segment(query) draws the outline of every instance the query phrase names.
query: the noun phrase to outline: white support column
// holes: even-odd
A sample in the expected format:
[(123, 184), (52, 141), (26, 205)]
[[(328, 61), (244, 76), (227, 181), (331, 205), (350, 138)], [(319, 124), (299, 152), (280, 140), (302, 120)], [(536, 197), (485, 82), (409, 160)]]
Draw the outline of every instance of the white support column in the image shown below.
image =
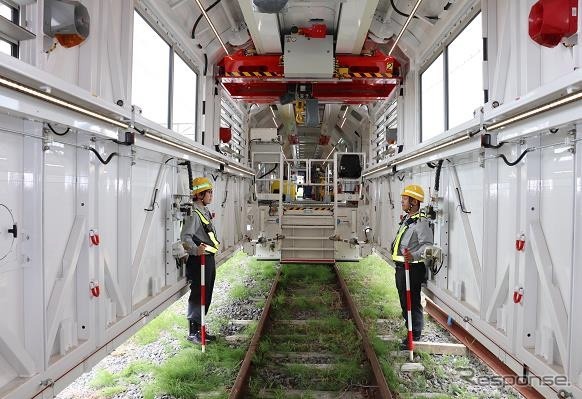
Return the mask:
[[(101, 164), (94, 154), (79, 147), (76, 152), (76, 173), (77, 179), (75, 205), (76, 216), (85, 219), (85, 226), (81, 231), (80, 238), (81, 248), (78, 261), (83, 267), (77, 268), (76, 277), (76, 291), (75, 295), (76, 303), (76, 337), (83, 340), (92, 340), (95, 345), (95, 339), (99, 334), (95, 310), (90, 295), (90, 281), (94, 274), (95, 264), (98, 260), (99, 246), (89, 247), (89, 239), (88, 234), (90, 229), (98, 229), (97, 217), (98, 202), (97, 191), (98, 171)], [(83, 134), (76, 134), (77, 145), (82, 146), (93, 145), (89, 137)]]
[(133, 100), (131, 99), (132, 87), (132, 73), (133, 37), (134, 15), (134, 0), (120, 0), (123, 2), (121, 6), (122, 20), (122, 24), (120, 44), (120, 58), (123, 70), (124, 90), (123, 97), (122, 99), (128, 109)]
[(120, 146), (118, 150), (120, 155), (117, 166), (117, 208), (118, 212), (117, 225), (117, 254), (112, 254), (117, 257), (117, 278), (122, 294), (122, 300), (128, 309), (132, 310), (132, 297), (131, 292), (133, 285), (131, 263), (132, 265), (132, 197), (131, 193), (132, 179), (133, 151), (130, 147), (124, 146)]
[[(43, 244), (43, 207), (37, 204), (42, 204), (43, 192), (43, 173), (44, 161), (43, 142), (37, 138), (24, 136), (23, 141), (23, 153), (29, 155), (23, 157), (23, 171), (24, 179), (21, 230), (18, 236), (22, 238), (21, 253), (24, 264), (22, 270), (24, 284), (22, 300), (25, 311), (23, 315), (24, 327), (24, 344), (38, 370), (44, 369), (46, 363), (45, 356), (45, 336), (42, 332), (46, 331), (45, 310)], [(25, 121), (23, 125), (25, 131), (31, 135), (42, 137), (42, 124), (37, 122)]]
[[(450, 196), (458, 201), (461, 201), (459, 209), (461, 219), (466, 242), (470, 254), (471, 264), (476, 284), (476, 293), (480, 299), (482, 296), (482, 289), (481, 285), (482, 277), (482, 271), (474, 238), (470, 222), (467, 214), (462, 211), (461, 207), (464, 203), (460, 183), (455, 166), (451, 164), (449, 168), (451, 175), (451, 180), (453, 191)], [(456, 191), (458, 191), (458, 196), (461, 198), (456, 198), (457, 194)]]
[[(539, 301), (538, 278), (537, 271), (531, 266), (535, 261), (531, 246), (528, 244), (531, 238), (526, 236), (525, 253), (518, 253), (519, 275), (517, 284), (524, 287), (524, 297), (518, 311), (516, 334), (516, 347), (531, 349), (535, 347), (535, 337), (537, 326), (538, 305)], [(533, 151), (527, 154), (527, 163), (514, 166), (520, 169), (526, 166), (526, 172), (525, 181), (519, 184), (519, 191), (526, 191), (526, 198), (520, 200), (518, 209), (525, 203), (525, 216), (518, 225), (519, 230), (525, 232), (527, 227), (533, 223), (539, 223), (541, 180), (541, 151)], [(528, 140), (527, 147), (540, 146), (541, 140), (538, 135)], [(518, 154), (526, 147), (518, 146)]]
[[(497, 272), (498, 272), (497, 263), (498, 247), (497, 249), (498, 227), (498, 166), (497, 162), (485, 162), (484, 162), (483, 207), (482, 254), (483, 270), (481, 282), (481, 301), (480, 314), (482, 319), (490, 320), (491, 312), (496, 313), (496, 309), (489, 309), (492, 304), (502, 305), (504, 301), (495, 300), (489, 295), (496, 290)], [(486, 159), (494, 156), (495, 150), (489, 149), (483, 152), (482, 156)], [(506, 278), (509, 272), (505, 270)]]
[[(509, 73), (509, 68), (512, 51), (512, 41), (510, 40), (512, 21), (511, 17), (509, 14), (511, 8), (510, 4), (505, 4), (506, 12), (503, 13), (502, 22), (496, 26), (501, 26), (502, 30), (497, 35), (498, 38), (495, 44), (497, 45), (497, 51), (490, 53), (490, 57), (494, 55), (497, 58), (494, 60), (490, 59), (489, 63), (492, 65), (495, 61), (495, 67), (493, 71), (490, 94), (490, 100), (499, 102), (500, 104), (504, 102), (505, 90)], [(488, 40), (494, 40), (491, 36)]]
[[(123, 73), (123, 69), (124, 65), (119, 61), (122, 59), (121, 46), (125, 44), (118, 39), (123, 37), (120, 31), (124, 29), (125, 22), (120, 25), (112, 22), (109, 18), (104, 18), (108, 21), (104, 21), (102, 26), (106, 31), (106, 36), (107, 40), (105, 40), (107, 48), (105, 52), (108, 56), (109, 80), (111, 83), (113, 102), (120, 100), (124, 100), (125, 96), (125, 87), (124, 80), (128, 78)], [(108, 2), (103, 3), (103, 15), (105, 16), (114, 15), (111, 13), (117, 11), (112, 9), (119, 6), (118, 4), (111, 4)]]
[(484, 63), (483, 67), (484, 79), (484, 90), (488, 90), (489, 98), (489, 102), (491, 102), (492, 96), (493, 81), (492, 80), (495, 73), (495, 65), (497, 60), (498, 42), (498, 32), (497, 5), (497, 0), (481, 0), (481, 8), (483, 36), (486, 38), (487, 48), (483, 50), (487, 52), (487, 59)]
[[(574, 209), (573, 213), (574, 227), (572, 268), (570, 316), (569, 325), (569, 353), (578, 354), (582, 353), (582, 341), (579, 335), (582, 330), (582, 289), (582, 269), (580, 266), (582, 263), (582, 245), (578, 245), (582, 240), (582, 124), (576, 124), (576, 139), (581, 141), (576, 142), (575, 152), (574, 184)], [(582, 356), (570, 356), (567, 367), (569, 380), (582, 387)]]
[(107, 25), (109, 20), (109, 16), (103, 12), (106, 1), (94, 1), (87, 4), (91, 16), (92, 28), (92, 34), (83, 45), (78, 47), (79, 55), (79, 64), (77, 81), (79, 86), (88, 91), (93, 95), (97, 97), (101, 96), (101, 86), (102, 76), (101, 72), (102, 58), (104, 54), (103, 48), (107, 42)]

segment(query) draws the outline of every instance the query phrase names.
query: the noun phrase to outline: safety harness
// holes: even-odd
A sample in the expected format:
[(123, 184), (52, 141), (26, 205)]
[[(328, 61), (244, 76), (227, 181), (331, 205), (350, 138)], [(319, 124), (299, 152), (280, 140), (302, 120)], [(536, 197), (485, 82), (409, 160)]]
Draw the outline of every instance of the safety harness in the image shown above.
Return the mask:
[(194, 209), (201, 221), (203, 226), (204, 231), (206, 232), (213, 244), (203, 243), (206, 245), (205, 250), (209, 253), (213, 254), (217, 253), (220, 243), (216, 238), (214, 231), (210, 225), (210, 221), (206, 219), (206, 218), (198, 209)]
[[(402, 237), (408, 229), (410, 225), (414, 224), (422, 217), (427, 217), (424, 213), (420, 212), (408, 218), (400, 223), (400, 227), (395, 239), (392, 244), (392, 260), (396, 262), (404, 262), (405, 260), (404, 256), (399, 255), (399, 248)], [(423, 261), (412, 261), (409, 263), (423, 263)]]

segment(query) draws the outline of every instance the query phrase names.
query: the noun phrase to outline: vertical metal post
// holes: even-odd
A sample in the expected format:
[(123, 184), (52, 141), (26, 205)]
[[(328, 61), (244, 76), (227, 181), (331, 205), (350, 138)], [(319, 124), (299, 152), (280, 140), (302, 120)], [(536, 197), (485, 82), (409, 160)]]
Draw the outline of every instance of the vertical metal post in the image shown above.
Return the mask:
[[(27, 311), (23, 312), (24, 327), (24, 341), (26, 350), (30, 354), (39, 370), (44, 370), (49, 361), (45, 354), (46, 336), (45, 301), (46, 297), (44, 287), (45, 274), (43, 252), (43, 205), (43, 173), (44, 161), (43, 142), (39, 138), (23, 136), (22, 153), (29, 155), (23, 157), (23, 170), (24, 182), (22, 190), (22, 230), (19, 234), (19, 238), (22, 242), (20, 248), (25, 267), (22, 268), (24, 284), (22, 288), (26, 292), (23, 296), (23, 307)], [(25, 120), (23, 126), (25, 131), (31, 135), (42, 137), (42, 124)]]
[[(482, 291), (480, 309), (480, 316), (482, 320), (486, 320), (486, 315), (492, 295), (495, 289), (498, 271), (497, 264), (497, 256), (498, 202), (498, 195), (497, 191), (498, 183), (498, 161), (489, 161), (483, 165), (484, 170), (483, 209), (482, 266), (482, 279), (481, 277)], [(495, 150), (489, 149), (485, 149), (483, 155), (486, 159), (495, 156)]]
[[(582, 240), (582, 122), (576, 125), (576, 139), (578, 140), (575, 145), (573, 186), (574, 190), (574, 202), (573, 219), (574, 223), (573, 240), (572, 274), (570, 291), (571, 295), (570, 299), (569, 324), (569, 344), (568, 346), (570, 354), (578, 354), (582, 353), (582, 340), (580, 340), (578, 335), (582, 328), (582, 291), (578, 288), (582, 286), (582, 268), (578, 266), (582, 263), (582, 245), (578, 245)], [(582, 374), (582, 363), (579, 356), (570, 355), (566, 367), (569, 381), (580, 381), (579, 379)]]
[[(90, 282), (95, 271), (95, 261), (97, 257), (98, 246), (89, 247), (89, 232), (85, 230), (81, 233), (87, 236), (83, 242), (77, 263), (84, 266), (77, 268), (75, 275), (76, 281), (75, 287), (77, 334), (79, 339), (92, 341), (93, 345), (97, 344), (97, 318), (96, 311), (98, 307), (90, 294)], [(86, 226), (90, 229), (97, 228), (95, 213), (98, 205), (95, 201), (95, 188), (100, 164), (94, 155), (85, 149), (76, 148), (76, 170), (70, 171), (76, 175), (76, 186), (75, 213), (77, 217), (83, 216), (87, 222)], [(78, 134), (76, 138), (78, 146), (85, 146), (92, 144), (87, 136)], [(91, 165), (91, 157), (99, 166)]]
[[(525, 256), (521, 251), (518, 257), (519, 271), (519, 277), (517, 281), (523, 284), (525, 295), (523, 301), (523, 306), (519, 306), (517, 321), (518, 325), (516, 329), (517, 339), (517, 348), (522, 347), (527, 349), (534, 348), (537, 324), (538, 306), (538, 296), (540, 291), (538, 287), (538, 274), (536, 268), (531, 266), (535, 265), (535, 261), (531, 246), (526, 243), (525, 248)], [(518, 224), (519, 231), (527, 231), (532, 223), (539, 223), (541, 180), (541, 151), (528, 152), (526, 171), (521, 170), (521, 176), (524, 180), (519, 186), (522, 192), (526, 192), (526, 197), (520, 200), (520, 205), (525, 204), (523, 219)], [(541, 140), (539, 135), (527, 140), (527, 146), (540, 146)], [(519, 154), (522, 150), (521, 145), (518, 149)]]

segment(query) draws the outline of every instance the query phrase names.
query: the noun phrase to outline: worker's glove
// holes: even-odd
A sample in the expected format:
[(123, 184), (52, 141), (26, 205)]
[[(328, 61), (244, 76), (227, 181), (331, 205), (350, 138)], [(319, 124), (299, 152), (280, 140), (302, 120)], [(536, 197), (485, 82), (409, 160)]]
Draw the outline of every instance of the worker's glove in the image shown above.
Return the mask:
[(176, 259), (183, 260), (187, 260), (188, 256), (188, 254), (184, 248), (182, 241), (178, 241), (172, 245), (172, 254)]
[(406, 261), (410, 263), (411, 262), (413, 262), (413, 257), (410, 251), (405, 251), (403, 255), (405, 260)]

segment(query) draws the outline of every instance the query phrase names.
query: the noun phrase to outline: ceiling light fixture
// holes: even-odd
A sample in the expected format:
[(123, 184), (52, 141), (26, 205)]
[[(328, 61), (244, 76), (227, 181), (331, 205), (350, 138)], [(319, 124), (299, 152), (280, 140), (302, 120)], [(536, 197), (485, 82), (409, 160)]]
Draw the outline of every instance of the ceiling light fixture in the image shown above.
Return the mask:
[(124, 129), (128, 129), (130, 125), (111, 118), (97, 113), (90, 110), (63, 100), (43, 92), (4, 78), (0, 76), (0, 85), (6, 87), (51, 103), (80, 113)]
[(146, 137), (173, 147), (196, 155), (207, 159), (220, 165), (225, 163), (218, 159), (205, 154), (202, 152), (194, 149), (174, 142), (151, 134), (146, 132), (144, 135)]
[(486, 131), (491, 131), (508, 125), (524, 119), (550, 110), (563, 105), (582, 99), (582, 91), (578, 91), (565, 97), (553, 101), (540, 106), (534, 109), (527, 111), (523, 112), (519, 114), (509, 118), (492, 124), (486, 127)]

